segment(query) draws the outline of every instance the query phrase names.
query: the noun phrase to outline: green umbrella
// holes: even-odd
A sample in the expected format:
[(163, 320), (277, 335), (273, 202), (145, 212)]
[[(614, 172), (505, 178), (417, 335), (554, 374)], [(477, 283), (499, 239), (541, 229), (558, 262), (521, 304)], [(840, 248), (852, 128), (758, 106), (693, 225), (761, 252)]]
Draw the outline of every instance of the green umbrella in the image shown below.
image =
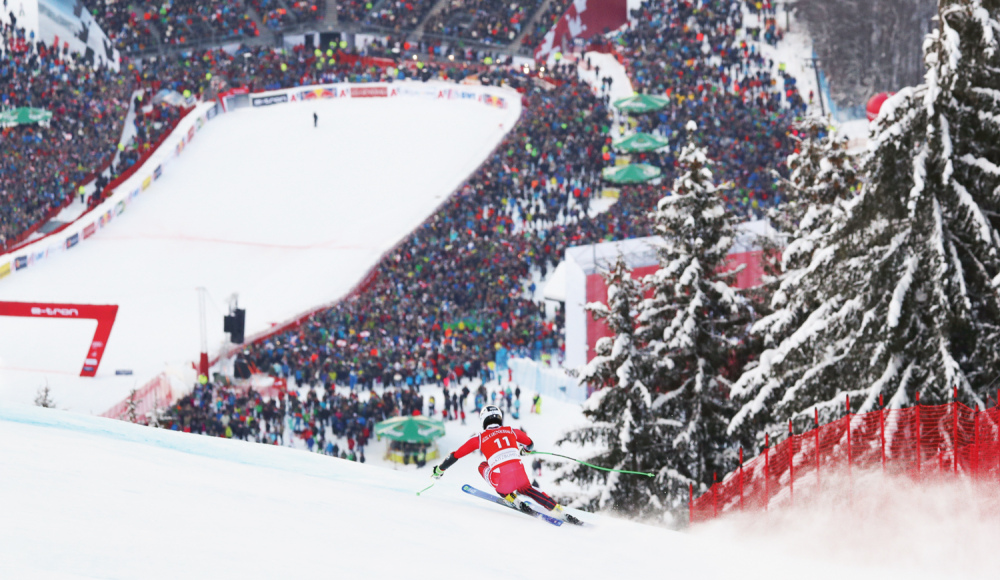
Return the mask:
[(614, 106), (623, 112), (637, 114), (646, 113), (664, 108), (668, 102), (667, 98), (643, 94), (635, 94), (630, 97), (623, 98), (614, 102)]
[(614, 143), (615, 148), (628, 152), (643, 152), (652, 151), (667, 146), (668, 142), (646, 133), (637, 133), (626, 138)]
[(52, 113), (46, 110), (25, 107), (21, 107), (0, 112), (0, 127), (8, 127), (36, 123), (47, 123), (52, 118)]
[(412, 443), (430, 443), (435, 439), (441, 437), (445, 434), (445, 427), (443, 422), (422, 416), (403, 416), (386, 420), (375, 425), (375, 433), (379, 438), (384, 437), (391, 440)]
[(618, 166), (605, 168), (602, 173), (603, 178), (613, 183), (621, 184), (632, 183), (640, 183), (658, 177), (661, 173), (659, 168), (646, 164), (630, 164), (628, 165)]

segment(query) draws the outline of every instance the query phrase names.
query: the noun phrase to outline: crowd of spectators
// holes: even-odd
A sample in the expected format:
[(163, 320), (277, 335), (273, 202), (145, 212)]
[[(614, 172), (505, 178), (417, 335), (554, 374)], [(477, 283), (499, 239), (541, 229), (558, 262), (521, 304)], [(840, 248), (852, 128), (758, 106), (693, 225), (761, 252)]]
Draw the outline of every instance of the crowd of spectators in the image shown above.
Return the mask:
[(625, 56), (633, 83), (647, 88), (651, 93), (668, 95), (673, 105), (670, 110), (637, 118), (639, 130), (660, 132), (663, 136), (683, 135), (683, 123), (690, 119), (698, 121), (701, 141), (718, 162), (714, 178), (729, 185), (726, 201), (729, 210), (746, 216), (761, 216), (766, 208), (780, 201), (771, 169), (783, 169), (783, 162), (789, 151), (788, 133), (791, 117), (804, 111), (806, 106), (795, 87), (796, 79), (785, 73), (781, 65), (763, 57), (752, 42), (735, 38), (743, 17), (739, 2), (717, 1), (707, 3), (697, 10), (682, 3), (669, 10), (652, 10), (647, 3), (639, 11), (632, 27), (621, 36), (620, 52)]
[(337, 0), (337, 12), (338, 22), (364, 22), (374, 7), (378, 0)]
[(518, 36), (541, 4), (540, 0), (529, 0), (521, 2), (512, 2), (504, 0), (448, 0), (448, 4), (428, 19), (424, 26), (425, 32), (461, 37), (486, 43), (509, 44)]
[[(4, 93), (5, 106), (29, 103), (54, 110), (52, 127), (19, 127), (4, 134), (0, 147), (14, 169), (0, 174), (4, 197), (0, 234), (14, 235), (76, 184), (114, 149), (132, 91), (143, 88), (148, 96), (163, 88), (207, 96), (235, 85), (257, 90), (334, 81), (356, 82), (437, 78), (455, 82), (474, 74), (483, 83), (503, 83), (521, 92), (523, 116), (498, 147), (439, 210), (382, 259), (365, 285), (347, 300), (317, 313), (298, 327), (246, 347), (245, 357), (259, 370), (322, 391), (315, 399), (275, 401), (207, 386), (179, 403), (171, 427), (271, 442), (286, 428), (317, 444), (344, 421), (345, 428), (394, 411), (406, 412), (402, 394), (430, 382), (489, 378), (502, 352), (537, 357), (561, 353), (563, 316), (549, 317), (535, 298), (537, 275), (545, 276), (561, 260), (565, 247), (653, 234), (648, 213), (671, 181), (687, 121), (698, 121), (697, 137), (717, 162), (714, 178), (726, 183), (728, 210), (744, 216), (756, 216), (778, 201), (772, 171), (781, 171), (790, 146), (787, 134), (793, 117), (805, 109), (792, 77), (760, 55), (754, 43), (741, 38), (742, 14), (738, 0), (708, 0), (695, 6), (686, 2), (647, 2), (634, 13), (633, 25), (614, 39), (614, 51), (625, 64), (636, 91), (667, 95), (670, 104), (660, 112), (630, 117), (616, 115), (608, 97), (579, 80), (577, 64), (565, 62), (541, 73), (513, 66), (485, 67), (453, 62), (415, 64), (381, 46), (396, 62), (391, 66), (364, 65), (358, 55), (300, 47), (286, 52), (258, 46), (229, 53), (220, 49), (144, 60), (118, 74), (81, 67), (72, 57), (56, 58), (39, 42), (34, 50), (6, 49), (0, 74), (14, 83)], [(618, 161), (611, 142), (626, 129), (657, 133), (671, 142), (666, 150), (631, 157), (663, 169), (662, 181), (622, 187), (616, 204), (597, 212), (601, 169)], [(336, 390), (377, 385), (396, 386), (392, 407), (384, 396), (363, 403)], [(140, 142), (153, 142), (153, 125), (170, 123), (142, 116)]]
[(237, 0), (213, 0), (206, 2), (199, 0), (177, 0), (161, 3), (149, 1), (132, 3), (89, 0), (87, 7), (112, 42), (121, 50), (138, 51), (153, 47), (157, 43), (169, 45), (180, 45), (198, 40), (244, 36), (253, 37), (260, 35), (256, 25), (247, 13), (242, 3)]
[(109, 69), (94, 70), (77, 55), (54, 49), (43, 42), (27, 43), (22, 29), (16, 33), (10, 25), (3, 25), (0, 49), (0, 107), (5, 108), (30, 107), (50, 110), (54, 116), (47, 126), (31, 125), (5, 128), (0, 135), (0, 220), (0, 250), (9, 246), (24, 232), (36, 224), (73, 194), (77, 186), (106, 161), (115, 149), (121, 133), (122, 121), (129, 107), (130, 83), (119, 83), (120, 77)]
[(141, 13), (127, 9), (124, 3), (112, 3), (92, 0), (88, 0), (85, 5), (111, 42), (117, 47), (122, 50), (138, 51), (147, 49), (155, 44), (154, 33), (150, 25), (153, 18), (152, 12), (147, 18), (146, 13)]
[[(769, 0), (762, 1), (750, 1), (746, 2), (746, 6), (749, 13), (756, 15), (759, 19), (758, 26), (747, 26), (746, 31), (755, 41), (762, 41), (772, 46), (776, 46), (779, 41), (783, 39), (783, 30), (778, 26), (776, 6)], [(788, 10), (786, 3), (786, 15)]]
[(571, 3), (571, 0), (552, 0), (548, 6), (535, 22), (534, 27), (521, 39), (521, 46), (528, 48), (535, 48), (539, 46), (547, 33), (557, 22), (566, 11)]
[(291, 0), (286, 3), (282, 0), (250, 0), (250, 3), (254, 8), (267, 28), (275, 30), (294, 24), (303, 24), (322, 20), (325, 15), (326, 5), (325, 0)]
[[(364, 461), (364, 451), (373, 437), (376, 424), (388, 418), (405, 415), (433, 414), (435, 403), (432, 396), (428, 406), (418, 389), (401, 386), (369, 391), (337, 389), (330, 380), (302, 391), (271, 388), (267, 389), (273, 397), (263, 395), (251, 386), (234, 384), (224, 377), (219, 377), (213, 382), (203, 377), (190, 392), (166, 408), (151, 412), (146, 421), (151, 425), (172, 430), (274, 445), (301, 446), (309, 450), (346, 459)], [(465, 388), (460, 401), (458, 392), (453, 395), (455, 407), (464, 406), (469, 390)], [(459, 418), (457, 412), (441, 415), (446, 420)], [(452, 407), (452, 399), (448, 399), (448, 409)]]
[[(377, 10), (368, 14), (366, 19), (360, 20), (368, 24), (391, 28), (398, 31), (415, 29), (434, 5), (434, 0), (386, 0), (379, 5)], [(365, 6), (371, 6), (370, 2)]]

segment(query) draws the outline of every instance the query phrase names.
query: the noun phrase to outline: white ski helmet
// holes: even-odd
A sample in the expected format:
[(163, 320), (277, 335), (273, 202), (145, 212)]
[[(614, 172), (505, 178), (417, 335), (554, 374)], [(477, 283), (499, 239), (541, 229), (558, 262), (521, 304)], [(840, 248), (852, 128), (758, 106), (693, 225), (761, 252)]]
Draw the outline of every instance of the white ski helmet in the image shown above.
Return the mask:
[(482, 427), (484, 431), (491, 425), (502, 426), (503, 422), (503, 412), (499, 407), (492, 405), (488, 405), (480, 411), (480, 419)]

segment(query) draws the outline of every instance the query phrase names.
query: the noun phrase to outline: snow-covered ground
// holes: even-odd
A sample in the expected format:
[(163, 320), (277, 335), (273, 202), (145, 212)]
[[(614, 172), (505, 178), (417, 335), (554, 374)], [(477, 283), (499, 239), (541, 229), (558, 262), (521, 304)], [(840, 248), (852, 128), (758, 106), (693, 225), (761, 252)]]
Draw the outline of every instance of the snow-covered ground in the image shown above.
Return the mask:
[[(557, 447), (556, 443), (567, 432), (587, 423), (583, 415), (581, 405), (546, 396), (542, 397), (540, 414), (529, 412), (529, 408), (536, 393), (523, 389), (521, 395), (521, 411), (519, 419), (514, 419), (504, 404), (498, 403), (505, 412), (505, 424), (524, 430), (533, 439), (538, 450), (546, 450), (569, 456), (580, 456), (581, 450), (578, 446), (567, 444)], [(445, 420), (446, 434), (436, 442), (442, 458), (466, 442), (468, 438), (478, 433), (478, 417), (472, 409), (473, 394), (467, 402), (467, 414), (465, 426), (458, 420)], [(567, 462), (563, 459), (550, 456), (540, 457), (547, 462), (539, 473), (533, 473), (532, 477), (543, 490), (552, 491), (554, 496), (563, 492), (571, 495), (577, 488), (567, 482), (558, 487), (554, 483), (557, 469)], [(430, 474), (430, 466), (420, 469), (413, 465), (402, 465), (386, 460), (387, 442), (372, 438), (365, 450), (367, 463), (397, 471)], [(423, 386), (420, 391), (424, 398), (424, 414), (429, 412), (427, 406), (433, 396), (436, 402), (435, 418), (440, 420), (443, 407), (442, 389), (439, 385)], [(471, 457), (456, 464), (449, 472), (449, 480), (454, 473), (466, 478), (478, 478), (477, 466), (481, 460)], [(516, 386), (506, 381), (500, 384), (492, 380), (486, 386), (489, 393), (509, 387), (513, 390)], [(343, 449), (347, 448), (347, 438), (332, 438), (332, 432), (327, 428), (325, 437)], [(289, 445), (298, 449), (306, 449), (306, 443), (299, 438), (290, 437)], [(349, 389), (345, 387), (337, 387), (341, 395), (348, 395)], [(479, 382), (467, 381), (469, 388), (474, 391)], [(361, 392), (360, 400), (367, 400), (368, 392)], [(300, 398), (304, 399), (308, 391), (304, 388), (300, 393)], [(381, 395), (382, 389), (376, 391)], [(437, 464), (439, 460), (430, 463)]]
[(428, 470), (392, 470), (290, 449), (153, 429), (69, 412), (0, 403), (0, 540), (0, 577), (41, 579), (112, 578), (121, 579), (329, 577), (348, 578), (502, 578), (506, 579), (601, 578), (789, 578), (807, 573), (810, 578), (921, 578), (921, 574), (894, 575), (889, 567), (852, 567), (849, 559), (820, 563), (791, 555), (776, 560), (768, 550), (742, 548), (740, 539), (674, 532), (605, 515), (577, 514), (593, 526), (558, 528), (464, 494), (460, 489), (465, 482), (482, 489), (486, 484), (471, 470), (478, 461), (472, 456), (457, 464), (435, 487), (418, 498), (414, 492), (429, 484)]
[[(30, 403), (39, 387), (47, 383), (59, 407), (100, 414), (168, 366), (189, 368), (199, 354), (198, 286), (208, 289), (208, 348), (214, 353), (223, 341), (222, 322), (229, 296), (238, 292), (248, 335), (344, 295), (387, 249), (411, 231), (469, 175), (512, 127), (521, 112), (519, 99), (503, 110), (470, 101), (441, 101), (403, 98), (321, 100), (242, 110), (213, 119), (153, 186), (130, 205), (127, 212), (71, 252), (52, 257), (0, 283), (0, 300), (120, 305), (118, 315), (96, 379), (77, 377), (90, 342), (84, 323), (53, 327), (49, 321), (4, 318), (0, 339), (0, 401)], [(132, 370), (133, 376), (114, 376), (118, 369)], [(319, 128), (313, 128), (312, 112), (319, 114)]]
[[(611, 101), (632, 96), (634, 91), (626, 70), (613, 55), (595, 52), (586, 52), (578, 63), (577, 69), (579, 78), (599, 91), (602, 89), (602, 79), (608, 77), (612, 79), (611, 87), (607, 94), (611, 97)], [(586, 64), (589, 59), (591, 65), (588, 69)]]

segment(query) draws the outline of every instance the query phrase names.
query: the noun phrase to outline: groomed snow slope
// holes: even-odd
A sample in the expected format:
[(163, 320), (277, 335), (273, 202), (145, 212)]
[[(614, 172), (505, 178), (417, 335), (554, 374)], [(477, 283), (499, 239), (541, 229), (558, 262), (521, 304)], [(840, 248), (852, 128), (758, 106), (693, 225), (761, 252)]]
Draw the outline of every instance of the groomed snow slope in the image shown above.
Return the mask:
[[(420, 498), (413, 492), (429, 484), (427, 472), (395, 471), (290, 449), (147, 428), (113, 420), (48, 409), (1, 404), (0, 415), (0, 576), (7, 578), (144, 578), (435, 578), (559, 579), (564, 578), (789, 578), (808, 570), (810, 578), (886, 578), (885, 569), (852, 570), (827, 564), (818, 566), (786, 557), (776, 562), (763, 551), (750, 552), (702, 538), (609, 517), (582, 514), (592, 528), (555, 527), (467, 495), (459, 489), (464, 482), (483, 488), (486, 483), (456, 470)], [(479, 462), (471, 456), (461, 463)]]
[[(11, 332), (0, 332), (0, 401), (31, 403), (38, 388), (47, 382), (59, 407), (100, 414), (168, 366), (187, 369), (199, 354), (198, 286), (208, 288), (208, 350), (216, 353), (223, 339), (222, 322), (228, 296), (238, 291), (240, 306), (246, 308), (248, 335), (344, 295), (385, 252), (423, 221), (487, 156), (519, 118), (521, 102), (515, 98), (502, 110), (476, 102), (398, 98), (319, 100), (238, 111), (212, 119), (161, 177), (120, 216), (82, 245), (0, 282), (0, 300), (120, 305), (118, 316), (96, 379), (78, 378), (93, 332), (87, 324), (68, 324), (55, 329), (48, 321), (5, 318), (0, 323)], [(116, 369), (132, 369), (134, 376), (115, 377)], [(313, 128), (313, 111), (319, 114), (319, 128)]]

